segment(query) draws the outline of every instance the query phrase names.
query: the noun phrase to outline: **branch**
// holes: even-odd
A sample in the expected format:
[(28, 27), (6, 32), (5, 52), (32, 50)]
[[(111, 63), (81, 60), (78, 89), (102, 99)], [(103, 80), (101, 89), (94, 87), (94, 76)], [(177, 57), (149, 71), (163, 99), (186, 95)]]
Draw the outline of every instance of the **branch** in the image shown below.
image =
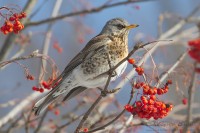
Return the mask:
[(38, 52), (40, 51), (37, 50), (35, 51), (34, 51), (29, 55), (27, 56), (17, 57), (7, 61), (1, 62), (0, 63), (0, 68), (5, 66), (13, 62), (19, 61), (20, 60), (24, 60), (36, 57), (41, 57), (41, 56)]
[(195, 62), (194, 65), (194, 69), (192, 75), (192, 77), (188, 91), (188, 96), (189, 94), (188, 99), (188, 107), (187, 112), (186, 123), (183, 129), (183, 133), (186, 133), (188, 130), (190, 122), (192, 118), (192, 104), (194, 97), (194, 93), (195, 89), (196, 79), (197, 75), (196, 74), (195, 69), (197, 65), (197, 62)]
[(45, 118), (47, 115), (49, 111), (50, 110), (46, 110), (42, 116), (38, 124), (38, 126), (35, 130), (34, 133), (38, 133), (42, 126), (42, 122), (43, 123)]
[(63, 125), (56, 128), (55, 133), (60, 133), (61, 130), (69, 125), (73, 122), (77, 120), (83, 116), (81, 115), (76, 117), (75, 117), (70, 120), (70, 121), (65, 124), (63, 124)]
[(79, 11), (66, 14), (50, 18), (46, 19), (36, 22), (30, 22), (25, 24), (25, 27), (38, 25), (43, 24), (50, 22), (52, 22), (58, 20), (63, 19), (67, 17), (75, 16), (83, 14), (86, 14), (99, 12), (105, 9), (119, 6), (129, 4), (140, 2), (154, 1), (152, 0), (125, 0), (127, 1), (119, 2), (111, 4), (108, 5), (107, 3), (95, 8), (83, 10)]
[[(122, 116), (120, 115), (124, 115), (122, 114), (127, 110), (123, 109), (123, 111), (120, 111), (122, 112), (118, 114), (114, 119), (102, 126), (96, 128), (89, 131), (87, 132), (90, 133), (94, 132), (100, 130), (101, 130), (105, 128), (117, 120)], [(130, 103), (133, 98), (133, 94), (134, 96), (133, 88), (131, 91), (131, 95), (129, 100), (127, 104), (131, 104)]]
[[(42, 54), (47, 55), (48, 55), (49, 47), (51, 40), (52, 35), (51, 30), (51, 29), (53, 25), (53, 23), (50, 23), (47, 28), (47, 30), (45, 38), (43, 47)], [(59, 12), (59, 10), (61, 6), (63, 0), (59, 0), (55, 1), (54, 5), (55, 3), (55, 5), (52, 12), (51, 17), (55, 17)], [(46, 60), (42, 60), (41, 63), (42, 63), (39, 73), (40, 74), (38, 79), (41, 80), (43, 80), (39, 78), (42, 77), (43, 73), (42, 72), (46, 67)]]
[(158, 87), (159, 87), (160, 83), (161, 83), (166, 79), (168, 75), (174, 71), (174, 70), (181, 62), (187, 54), (187, 52), (184, 52), (177, 60), (172, 67), (163, 74), (159, 77), (161, 77), (157, 85), (155, 86)]

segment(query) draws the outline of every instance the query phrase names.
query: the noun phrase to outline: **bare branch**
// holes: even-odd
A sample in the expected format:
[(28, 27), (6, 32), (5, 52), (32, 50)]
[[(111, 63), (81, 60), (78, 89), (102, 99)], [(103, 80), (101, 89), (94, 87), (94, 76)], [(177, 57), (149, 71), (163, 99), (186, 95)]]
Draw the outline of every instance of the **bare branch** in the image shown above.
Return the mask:
[(63, 19), (67, 17), (75, 16), (83, 14), (93, 13), (102, 11), (103, 10), (108, 8), (115, 7), (119, 6), (124, 5), (135, 3), (141, 2), (154, 1), (152, 0), (126, 0), (126, 1), (114, 3), (112, 4), (107, 4), (107, 3), (95, 8), (89, 9), (84, 10), (70, 13), (54, 17), (43, 20), (36, 22), (30, 22), (26, 24), (25, 23), (25, 27), (38, 25), (43, 24), (50, 22), (52, 22), (58, 20)]
[[(188, 107), (187, 112), (186, 123), (183, 129), (183, 133), (186, 133), (188, 131), (189, 125), (191, 121), (192, 117), (192, 103), (194, 98), (194, 94), (196, 81), (197, 79), (196, 80), (197, 76), (197, 75), (195, 71), (195, 69), (192, 74), (192, 77), (188, 91)], [(197, 62), (195, 62), (194, 65), (194, 69), (196, 68), (197, 64)]]

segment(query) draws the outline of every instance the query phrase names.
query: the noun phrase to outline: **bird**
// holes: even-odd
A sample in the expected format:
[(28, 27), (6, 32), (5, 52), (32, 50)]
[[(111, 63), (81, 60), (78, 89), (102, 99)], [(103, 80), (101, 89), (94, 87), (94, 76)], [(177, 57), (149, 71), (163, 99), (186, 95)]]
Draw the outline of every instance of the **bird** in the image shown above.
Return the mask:
[[(101, 32), (96, 36), (89, 41), (86, 45), (69, 63), (57, 79), (57, 83), (51, 88), (53, 89), (37, 102), (35, 104), (32, 109), (36, 116), (41, 114), (47, 107), (61, 97), (62, 101), (66, 101), (74, 97), (85, 90), (89, 88), (93, 88), (102, 87), (105, 85), (109, 75), (107, 72), (113, 67), (126, 57), (128, 56), (128, 35), (130, 30), (139, 26), (138, 24), (130, 24), (125, 20), (121, 18), (114, 18), (108, 21), (107, 21)], [(115, 75), (111, 76), (111, 81), (112, 81), (119, 77), (125, 70), (127, 66), (127, 60), (115, 69)]]

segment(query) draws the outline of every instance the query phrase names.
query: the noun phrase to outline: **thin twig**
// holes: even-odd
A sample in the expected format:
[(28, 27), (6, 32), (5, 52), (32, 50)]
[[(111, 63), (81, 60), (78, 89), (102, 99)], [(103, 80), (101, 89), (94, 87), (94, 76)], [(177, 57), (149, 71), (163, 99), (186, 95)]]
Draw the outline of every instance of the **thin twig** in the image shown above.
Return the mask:
[[(126, 110), (124, 108), (122, 112), (121, 110), (121, 114), (120, 112), (114, 119), (102, 126), (96, 128), (89, 131), (87, 132), (89, 133), (93, 132), (104, 129), (105, 128), (116, 121), (117, 120), (121, 117)], [(130, 98), (127, 104), (131, 104), (130, 103), (133, 98), (133, 94), (134, 95), (133, 89), (132, 88)]]
[(20, 117), (18, 117), (15, 121), (14, 120), (8, 128), (6, 132), (7, 133), (11, 133), (12, 129), (16, 127), (19, 121), (22, 119), (23, 115), (21, 113)]
[(81, 118), (82, 116), (81, 114), (80, 116), (74, 117), (68, 122), (56, 128), (56, 129), (54, 133), (60, 133), (61, 130), (69, 125), (75, 121)]
[(36, 57), (41, 57), (38, 52), (40, 51), (37, 50), (35, 51), (33, 51), (30, 55), (26, 56), (17, 57), (7, 61), (0, 62), (0, 68), (6, 66), (7, 64), (21, 60), (24, 60)]
[(37, 127), (34, 132), (34, 133), (38, 133), (41, 128), (43, 123), (46, 116), (49, 111), (50, 110), (45, 110), (45, 111), (40, 120)]
[(192, 75), (192, 77), (189, 88), (188, 89), (188, 107), (187, 112), (186, 123), (183, 129), (183, 133), (186, 133), (189, 127), (190, 122), (192, 118), (192, 104), (194, 97), (195, 92), (194, 94), (195, 89), (196, 79), (196, 74), (195, 69), (197, 65), (197, 62), (195, 62), (194, 65), (194, 69)]
[[(25, 132), (28, 133), (29, 133), (29, 122), (32, 112), (30, 111), (27, 118), (27, 122), (25, 119)], [(24, 115), (24, 117), (25, 117), (25, 116)]]
[(184, 52), (177, 60), (171, 68), (170, 66), (170, 69), (165, 72), (165, 73), (160, 76), (161, 77), (159, 81), (156, 86), (157, 87), (159, 87), (160, 83), (162, 83), (169, 75), (169, 74), (173, 72), (174, 70), (181, 62), (187, 54), (187, 52)]

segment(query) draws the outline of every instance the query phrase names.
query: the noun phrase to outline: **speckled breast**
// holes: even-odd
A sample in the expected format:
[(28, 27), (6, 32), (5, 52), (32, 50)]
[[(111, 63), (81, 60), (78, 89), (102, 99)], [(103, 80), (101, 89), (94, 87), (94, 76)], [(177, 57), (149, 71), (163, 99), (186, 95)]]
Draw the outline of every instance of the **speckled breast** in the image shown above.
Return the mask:
[(109, 54), (109, 59), (111, 63), (111, 66), (115, 66), (118, 63), (128, 55), (128, 44), (127, 46), (128, 41), (127, 38), (123, 38), (113, 37), (115, 38), (110, 38), (112, 39), (112, 43), (108, 43), (103, 49), (96, 53), (92, 56), (86, 60), (81, 64), (81, 67), (83, 71), (83, 74), (94, 77), (99, 75), (109, 70), (110, 68), (108, 64), (108, 56)]

